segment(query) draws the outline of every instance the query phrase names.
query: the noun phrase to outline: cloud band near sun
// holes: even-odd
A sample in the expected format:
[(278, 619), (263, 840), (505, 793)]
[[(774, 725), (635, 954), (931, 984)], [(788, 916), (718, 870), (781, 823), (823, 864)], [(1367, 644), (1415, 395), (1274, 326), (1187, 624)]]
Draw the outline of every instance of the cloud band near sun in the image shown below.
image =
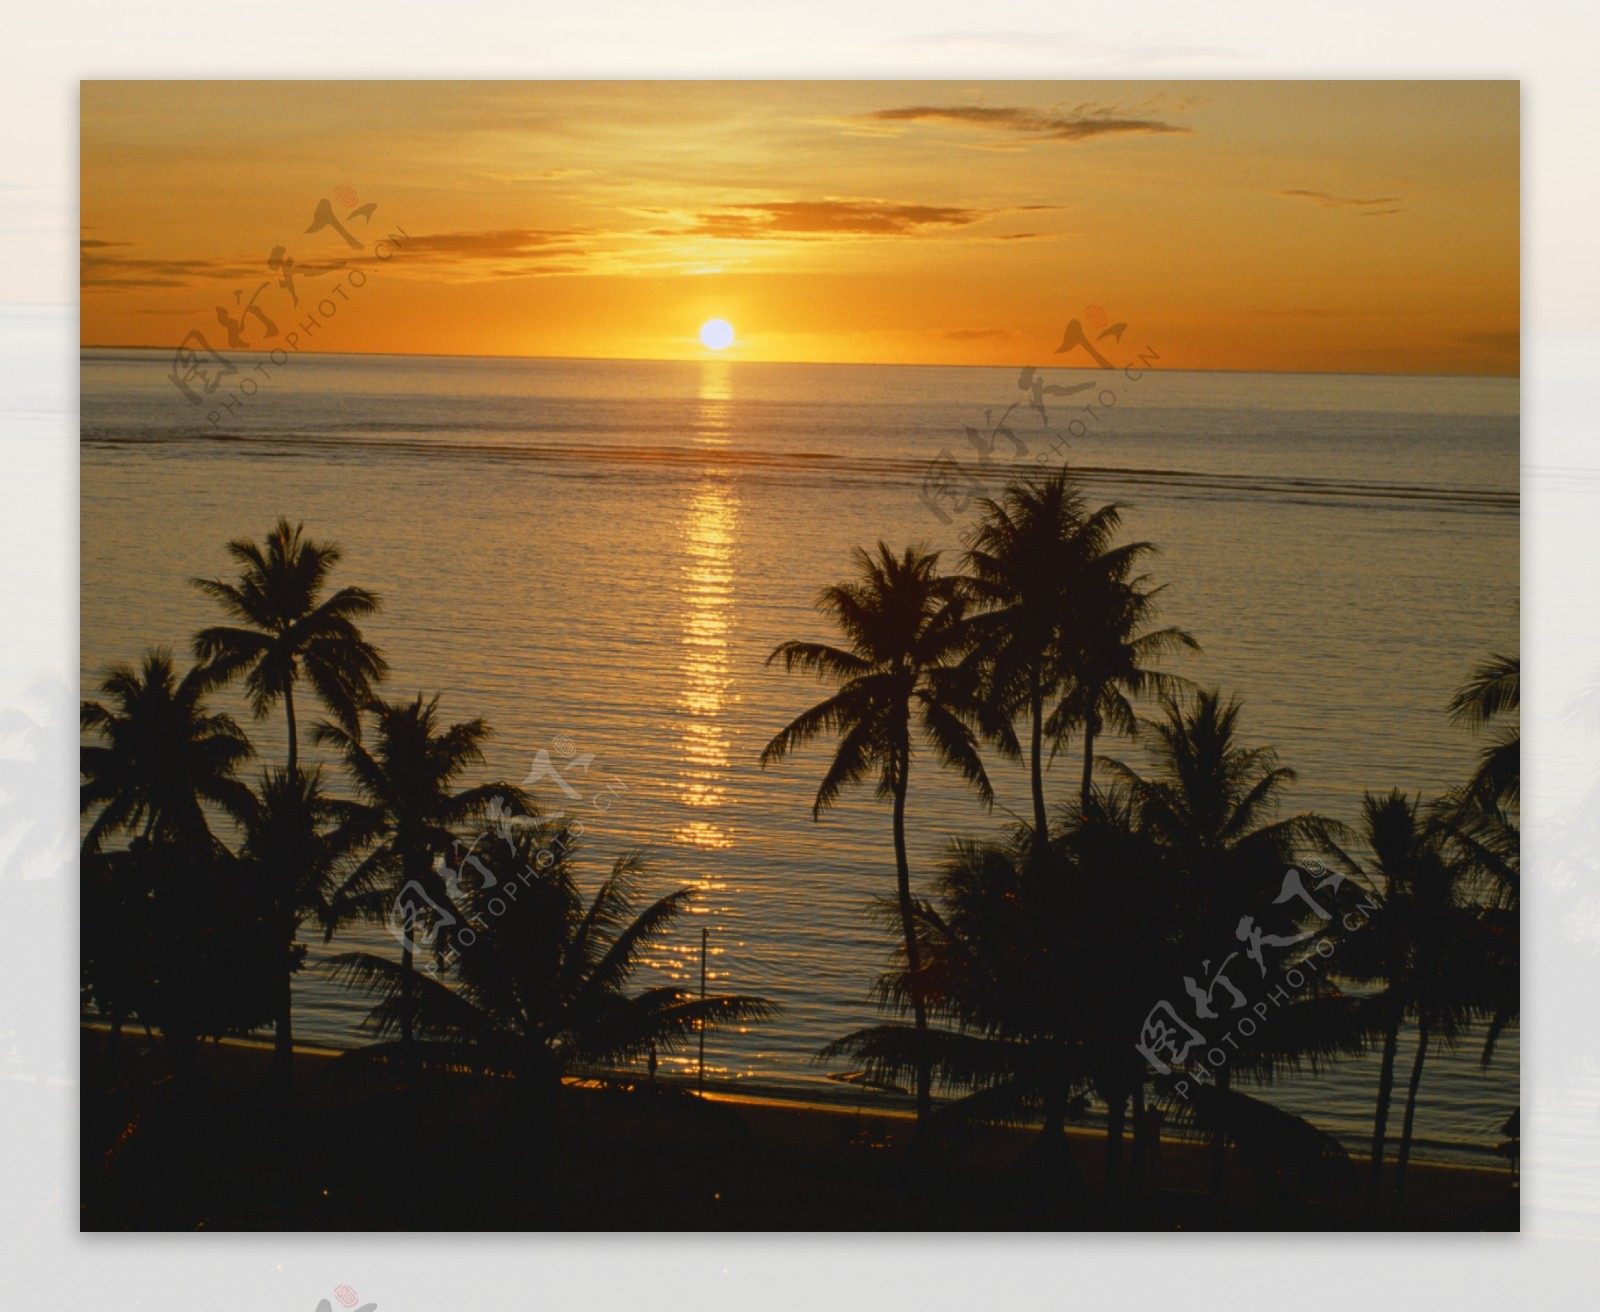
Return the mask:
[[(736, 239), (800, 238), (834, 236), (894, 236), (932, 234), (963, 229), (1004, 214), (1055, 207), (1032, 206), (991, 209), (942, 206), (877, 201), (832, 199), (816, 201), (788, 201), (709, 208), (695, 212), (688, 227), (669, 234)], [(1031, 234), (1008, 234), (1009, 240), (1035, 236)]]
[(1188, 135), (1193, 130), (1163, 120), (1109, 106), (1081, 105), (1066, 113), (1021, 107), (947, 106), (924, 105), (878, 110), (863, 116), (866, 120), (881, 123), (908, 123), (925, 122), (949, 124), (1043, 140), (1074, 142), (1115, 135)]

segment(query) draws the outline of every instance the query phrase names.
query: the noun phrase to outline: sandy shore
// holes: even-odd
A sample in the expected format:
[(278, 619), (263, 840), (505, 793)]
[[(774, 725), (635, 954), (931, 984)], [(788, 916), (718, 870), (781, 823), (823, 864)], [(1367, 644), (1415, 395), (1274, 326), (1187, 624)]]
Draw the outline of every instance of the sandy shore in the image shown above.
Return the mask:
[[(452, 1144), (457, 1171), (471, 1162), (498, 1228), (781, 1229), (1366, 1229), (1361, 1206), (1365, 1160), (1313, 1189), (1285, 1189), (1285, 1181), (1259, 1179), (1231, 1152), (1220, 1198), (1209, 1192), (1209, 1146), (1165, 1137), (1136, 1183), (1125, 1146), (1120, 1198), (1107, 1198), (1104, 1132), (1076, 1127), (1065, 1136), (1070, 1161), (1041, 1160), (1037, 1133), (1024, 1128), (978, 1127), (940, 1143), (934, 1160), (911, 1150), (915, 1120), (908, 1112), (761, 1096), (757, 1091), (711, 1091), (702, 1100), (681, 1085), (628, 1091), (583, 1081), (564, 1088), (557, 1135), (541, 1135), (517, 1101), (514, 1081), (431, 1074), (403, 1093), (398, 1069), (338, 1061), (341, 1053), (297, 1048), (293, 1141), (263, 1152), (270, 1045), (235, 1040), (202, 1046), (205, 1095), (199, 1104), (171, 1088), (159, 1039), (125, 1033), (118, 1083), (104, 1083), (109, 1032), (83, 1027), (85, 1228), (169, 1228), (193, 1223), (234, 1228), (450, 1228), (477, 1200), (434, 1213), (423, 1198), (386, 1193), (382, 1183), (397, 1175), (392, 1142)], [(1518, 1208), (1508, 1171), (1415, 1160), (1409, 1168), (1406, 1213), (1383, 1224), (1424, 1229), (1516, 1229)], [(556, 1210), (529, 1202), (502, 1173), (519, 1152), (537, 1160), (544, 1175), (562, 1177), (571, 1206)], [(190, 1201), (164, 1187), (149, 1216), (141, 1213), (139, 1178), (156, 1169), (172, 1184), (174, 1162), (205, 1178)], [(161, 1145), (147, 1165), (127, 1144), (142, 1134)], [(280, 1198), (266, 1213), (241, 1198), (254, 1190)], [(336, 1187), (317, 1183), (335, 1163)]]

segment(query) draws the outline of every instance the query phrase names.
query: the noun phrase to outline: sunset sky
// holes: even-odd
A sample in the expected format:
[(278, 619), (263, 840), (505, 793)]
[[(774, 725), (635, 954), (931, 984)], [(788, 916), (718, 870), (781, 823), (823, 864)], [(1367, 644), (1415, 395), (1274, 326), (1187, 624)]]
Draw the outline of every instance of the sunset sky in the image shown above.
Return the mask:
[[(736, 326), (730, 359), (975, 364), (1046, 364), (1067, 320), (1099, 306), (1169, 368), (1516, 374), (1519, 364), (1519, 88), (1514, 82), (1108, 83), (128, 83), (84, 82), (81, 127), (82, 344), (175, 347), (192, 328), (223, 348), (222, 305), (252, 349), (272, 349), (310, 315), (298, 348), (334, 351), (701, 359), (700, 324), (721, 317)], [(277, 247), (294, 263), (297, 308), (270, 262)], [(324, 198), (359, 250), (329, 226), (307, 233)]]

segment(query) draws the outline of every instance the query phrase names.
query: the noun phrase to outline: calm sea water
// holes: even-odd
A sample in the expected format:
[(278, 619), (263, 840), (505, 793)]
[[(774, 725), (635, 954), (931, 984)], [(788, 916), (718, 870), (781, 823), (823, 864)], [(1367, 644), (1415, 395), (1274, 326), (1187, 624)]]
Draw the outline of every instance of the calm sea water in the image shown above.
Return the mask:
[[(976, 459), (964, 433), (1020, 399), (1014, 370), (937, 368), (348, 357), (240, 358), (256, 392), (215, 425), (172, 386), (162, 352), (84, 351), (82, 358), (82, 676), (87, 690), (104, 664), (158, 643), (179, 647), (214, 614), (185, 580), (228, 572), (225, 540), (262, 534), (283, 514), (346, 548), (339, 580), (378, 589), (386, 606), (367, 628), (393, 664), (390, 696), (439, 691), (451, 717), (487, 716), (496, 730), (484, 776), (522, 780), (542, 748), (556, 762), (593, 755), (586, 772), (566, 768), (575, 802), (546, 782), (542, 800), (585, 819), (589, 880), (621, 852), (643, 848), (661, 886), (694, 885), (697, 915), (648, 966), (660, 980), (697, 981), (700, 926), (710, 928), (713, 986), (760, 993), (783, 1004), (780, 1022), (711, 1040), (707, 1066), (718, 1076), (822, 1094), (840, 1091), (812, 1057), (822, 1043), (876, 1018), (869, 991), (889, 952), (870, 906), (893, 886), (888, 810), (861, 791), (813, 824), (808, 809), (825, 749), (763, 772), (756, 758), (770, 734), (820, 695), (815, 685), (762, 664), (783, 639), (832, 636), (811, 607), (817, 587), (846, 573), (851, 546), (922, 541), (957, 556), (963, 517), (947, 522), (923, 500), (926, 465), (946, 449), (970, 468)], [(1363, 788), (1439, 791), (1464, 776), (1476, 749), (1441, 713), (1454, 686), (1478, 657), (1518, 646), (1518, 384), (1513, 380), (1177, 373), (1096, 378), (1110, 392), (1090, 418), (1063, 401), (1045, 426), (1025, 405), (1010, 416), (1027, 455), (997, 444), (1002, 466), (1043, 468), (1057, 439), (1096, 497), (1124, 501), (1127, 533), (1160, 544), (1167, 619), (1193, 630), (1206, 649), (1174, 668), (1242, 695), (1248, 737), (1274, 745), (1299, 774), (1292, 805), (1355, 820)], [(1463, 1158), (1483, 1153), (1518, 1100), (1516, 1034), (1481, 1073), (1474, 1043), (1429, 1067), (1418, 1112), (1419, 1154)], [(913, 878), (926, 887), (946, 841), (1004, 824), (928, 763), (912, 781)], [(1357, 1145), (1368, 1123), (1377, 1065), (1359, 1060), (1267, 1095)], [(362, 1002), (307, 974), (297, 987), (297, 1036), (335, 1046), (353, 1044)], [(252, 729), (265, 757), (282, 759), (281, 717)], [(1000, 768), (1002, 807), (1026, 810), (1021, 774)], [(378, 932), (354, 932), (336, 946), (393, 944)], [(1064, 796), (1075, 776), (1064, 760), (1050, 782)], [(1133, 746), (1108, 740), (1103, 750), (1137, 760)]]

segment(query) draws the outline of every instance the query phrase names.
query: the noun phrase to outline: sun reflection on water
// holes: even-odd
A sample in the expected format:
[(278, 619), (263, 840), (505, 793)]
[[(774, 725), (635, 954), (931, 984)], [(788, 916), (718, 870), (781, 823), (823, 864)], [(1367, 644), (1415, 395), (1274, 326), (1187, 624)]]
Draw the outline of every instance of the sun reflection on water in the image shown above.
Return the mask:
[[(681, 522), (680, 535), (683, 554), (679, 587), (683, 600), (680, 671), (682, 680), (678, 701), (681, 801), (699, 814), (679, 825), (676, 838), (699, 848), (722, 849), (732, 846), (731, 834), (716, 812), (724, 805), (730, 760), (731, 654), (734, 590), (732, 555), (739, 503), (727, 471), (711, 462), (707, 465)], [(701, 377), (694, 431), (694, 444), (709, 454), (730, 442), (732, 395), (729, 361), (707, 361)]]

